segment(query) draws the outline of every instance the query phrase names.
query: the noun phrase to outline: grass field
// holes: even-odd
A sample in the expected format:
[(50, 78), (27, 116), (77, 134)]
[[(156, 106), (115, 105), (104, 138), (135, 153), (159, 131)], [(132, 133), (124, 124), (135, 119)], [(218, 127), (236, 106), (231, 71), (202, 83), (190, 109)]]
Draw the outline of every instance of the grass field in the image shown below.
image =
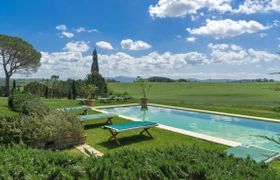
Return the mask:
[[(150, 102), (171, 105), (217, 111), (240, 114), (280, 119), (280, 91), (276, 91), (275, 89), (280, 87), (280, 83), (152, 83), (152, 86), (149, 95)], [(141, 97), (140, 89), (136, 83), (110, 83), (108, 88), (112, 89), (114, 93), (122, 93), (126, 92), (137, 99)]]

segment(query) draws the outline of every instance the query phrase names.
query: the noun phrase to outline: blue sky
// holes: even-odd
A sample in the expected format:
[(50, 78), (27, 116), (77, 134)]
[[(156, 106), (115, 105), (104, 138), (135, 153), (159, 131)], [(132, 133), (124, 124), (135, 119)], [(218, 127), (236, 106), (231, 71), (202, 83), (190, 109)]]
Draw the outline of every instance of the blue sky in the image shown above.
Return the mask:
[[(166, 0), (104, 0), (100, 1), (88, 0), (75, 1), (71, 0), (33, 0), (25, 1), (19, 0), (9, 1), (1, 0), (0, 13), (0, 33), (15, 36), (21, 37), (31, 43), (38, 51), (42, 52), (42, 64), (37, 73), (31, 75), (28, 77), (49, 77), (53, 74), (57, 74), (62, 78), (83, 78), (90, 71), (91, 59), (90, 55), (94, 47), (98, 49), (101, 73), (106, 77), (110, 77), (122, 75), (127, 76), (163, 76), (175, 78), (229, 78), (233, 79), (250, 78), (278, 78), (267, 74), (276, 71), (280, 71), (280, 57), (275, 53), (280, 51), (280, 0)], [(18, 73), (17, 77), (23, 76)]]

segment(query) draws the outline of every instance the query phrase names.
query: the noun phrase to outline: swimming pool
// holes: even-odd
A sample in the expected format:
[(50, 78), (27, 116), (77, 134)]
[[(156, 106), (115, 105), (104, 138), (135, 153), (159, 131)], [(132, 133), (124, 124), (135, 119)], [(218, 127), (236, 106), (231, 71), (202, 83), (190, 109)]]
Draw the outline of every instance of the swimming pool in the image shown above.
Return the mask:
[(280, 134), (280, 123), (275, 122), (263, 121), (245, 118), (220, 115), (190, 111), (173, 109), (174, 108), (169, 108), (153, 106), (149, 106), (147, 110), (141, 110), (141, 106), (130, 106), (126, 107), (119, 107), (107, 108), (101, 109), (106, 112), (113, 113), (125, 116), (140, 120), (145, 120), (159, 123), (159, 124), (171, 127), (193, 132), (223, 139), (231, 141), (238, 142), (242, 144), (251, 145), (277, 151), (280, 152), (280, 146), (263, 138), (259, 137), (260, 135), (273, 136)]

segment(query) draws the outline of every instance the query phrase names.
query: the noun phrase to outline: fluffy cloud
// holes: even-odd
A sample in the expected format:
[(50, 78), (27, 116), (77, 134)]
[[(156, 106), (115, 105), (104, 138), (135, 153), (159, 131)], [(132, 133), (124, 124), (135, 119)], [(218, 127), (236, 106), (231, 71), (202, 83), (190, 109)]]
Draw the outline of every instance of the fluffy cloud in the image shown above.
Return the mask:
[(188, 14), (196, 14), (198, 10), (205, 8), (209, 9), (211, 12), (211, 10), (215, 10), (223, 13), (232, 11), (232, 9), (230, 5), (231, 0), (159, 0), (157, 4), (155, 5), (151, 5), (149, 8), (149, 12), (152, 17), (158, 17), (162, 18), (169, 17), (182, 17)]
[(72, 52), (87, 52), (89, 49), (88, 43), (87, 43), (83, 41), (78, 41), (74, 42), (69, 42), (65, 45), (64, 50)]
[[(274, 63), (280, 62), (280, 56), (276, 54), (272, 54), (265, 51), (259, 51), (251, 48), (249, 49), (245, 49), (237, 45), (231, 44), (209, 44), (208, 47), (210, 51), (209, 55), (197, 52), (174, 53), (168, 52), (163, 53), (153, 52), (143, 56), (135, 57), (123, 52), (119, 52), (111, 54), (99, 54), (99, 60), (100, 70), (103, 76), (108, 77), (121, 76), (131, 76), (136, 77), (137, 75), (152, 76), (156, 75), (161, 76), (163, 75), (171, 77), (185, 77), (202, 78), (211, 76), (213, 78), (237, 78), (250, 77), (254, 78), (259, 77), (265, 77), (264, 74), (252, 73), (252, 68), (269, 62)], [(33, 74), (34, 77), (48, 77), (53, 74), (57, 74), (62, 78), (84, 78), (90, 71), (92, 61), (92, 57), (88, 53), (89, 48), (88, 43), (81, 41), (76, 42), (71, 42), (67, 43), (61, 52), (42, 52), (41, 66), (36, 74)], [(222, 72), (214, 68), (216, 66), (223, 67), (228, 66), (231, 70), (235, 68), (238, 72), (232, 72), (228, 73)], [(241, 64), (250, 68), (248, 72), (240, 72), (239, 67)]]
[(112, 50), (113, 49), (112, 45), (108, 42), (102, 41), (98, 41), (100, 42), (96, 42), (96, 45), (101, 48), (106, 49)]
[(87, 30), (83, 27), (80, 27), (75, 30), (75, 31), (79, 33), (84, 32)]
[(243, 20), (235, 21), (230, 19), (220, 20), (211, 20), (207, 19), (206, 24), (207, 25), (197, 28), (193, 29), (189, 29), (188, 27), (187, 32), (188, 30), (190, 34), (197, 35), (207, 35), (212, 36), (216, 38), (221, 38), (232, 37), (240, 35), (246, 33), (253, 33), (264, 30), (270, 28), (263, 25), (256, 21), (247, 21)]
[(62, 24), (57, 26), (56, 25), (56, 29), (60, 31), (60, 37), (73, 38), (74, 36), (74, 34), (70, 32), (67, 31), (67, 29), (68, 29), (66, 25)]
[(63, 31), (67, 30), (67, 26), (63, 24), (56, 26), (56, 29), (59, 30)]
[(122, 48), (122, 49), (126, 49), (135, 51), (142, 50), (150, 49), (151, 47), (152, 46), (147, 43), (143, 41), (134, 41), (130, 39), (125, 39), (127, 40), (122, 40), (120, 44), (121, 44)]
[[(143, 74), (150, 75), (159, 74), (163, 72), (169, 72), (180, 69), (184, 71), (185, 68), (189, 66), (197, 66), (206, 64), (210, 64), (207, 58), (208, 57), (203, 54), (196, 52), (191, 52), (176, 54), (170, 52), (166, 52), (161, 54), (157, 52), (153, 52), (149, 54), (139, 57), (135, 57), (123, 52), (120, 52), (112, 54), (106, 55), (99, 54), (99, 60), (100, 70), (103, 75), (107, 77), (113, 76), (124, 75), (135, 76)], [(41, 66), (38, 71), (34, 76), (39, 77), (47, 77), (53, 74), (58, 74), (62, 78), (84, 78), (90, 71), (92, 61), (92, 57), (85, 54), (89, 48), (86, 42), (72, 42), (66, 44), (62, 52), (42, 52)]]
[(186, 38), (186, 41), (189, 42), (195, 42), (196, 40), (196, 38), (194, 37), (190, 37)]
[(80, 27), (74, 30), (79, 33), (84, 32), (88, 32), (89, 33), (94, 32), (98, 32), (98, 30), (96, 29), (87, 29), (83, 27)]
[(280, 0), (245, 0), (245, 1), (243, 4), (239, 5), (238, 9), (235, 9), (234, 12), (237, 13), (251, 14), (256, 13), (263, 13), (273, 11), (280, 12)]
[(74, 34), (70, 32), (63, 31), (62, 33), (61, 31), (61, 37), (73, 38), (74, 36)]
[(223, 63), (235, 65), (247, 64), (251, 64), (263, 62), (278, 61), (280, 61), (280, 56), (276, 54), (272, 54), (265, 51), (258, 51), (254, 49), (250, 48), (251, 49), (243, 49), (242, 47), (232, 44), (212, 44), (212, 43), (208, 45), (208, 47), (211, 51), (210, 57), (208, 58), (212, 58), (212, 62), (215, 63)]

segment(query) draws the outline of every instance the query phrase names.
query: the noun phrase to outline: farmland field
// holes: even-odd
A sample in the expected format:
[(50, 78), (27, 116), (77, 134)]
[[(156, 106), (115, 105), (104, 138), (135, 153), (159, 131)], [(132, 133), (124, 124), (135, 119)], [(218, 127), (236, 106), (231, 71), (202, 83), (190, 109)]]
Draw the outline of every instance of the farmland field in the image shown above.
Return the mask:
[[(273, 83), (153, 83), (148, 97), (151, 103), (159, 103), (169, 105), (210, 110), (256, 116), (272, 118), (280, 118), (280, 91), (277, 91), (277, 88), (280, 88), (280, 83), (275, 82)], [(109, 83), (109, 88), (115, 93), (122, 93), (126, 92), (137, 100), (142, 95), (136, 83)]]

